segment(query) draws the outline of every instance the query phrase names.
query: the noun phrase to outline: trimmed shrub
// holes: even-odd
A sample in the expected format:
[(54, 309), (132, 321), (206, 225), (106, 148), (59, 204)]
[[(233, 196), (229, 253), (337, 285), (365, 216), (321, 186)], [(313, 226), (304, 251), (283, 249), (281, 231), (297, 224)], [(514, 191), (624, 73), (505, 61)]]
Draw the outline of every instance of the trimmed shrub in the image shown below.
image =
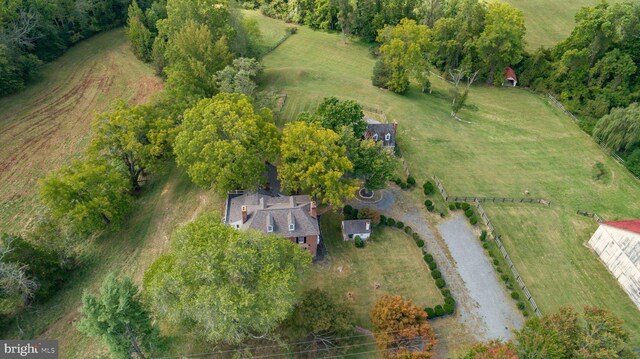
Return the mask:
[(412, 235), (413, 239), (416, 240), (420, 239), (420, 237), (418, 233), (414, 232)]
[(461, 204), (461, 209), (463, 209), (465, 211), (469, 209), (470, 209), (470, 207), (469, 203), (464, 202), (462, 203)]
[(386, 225), (387, 221), (387, 217), (383, 215), (380, 215), (380, 225)]
[(456, 209), (461, 209), (462, 205), (462, 203), (460, 202), (455, 202), (455, 205)]
[(433, 202), (431, 200), (427, 199), (424, 203), (426, 207), (428, 207), (433, 206)]
[(493, 262), (493, 264), (497, 266), (498, 264), (499, 266), (499, 260), (498, 259), (494, 259)]
[(501, 267), (496, 266), (495, 269), (496, 267), (496, 272), (498, 273), (502, 273), (503, 271)]
[(523, 310), (522, 313), (522, 314), (525, 318), (529, 316), (529, 313), (528, 312)]
[(351, 213), (351, 217), (354, 219), (358, 218), (359, 210), (357, 208), (353, 208)]
[(433, 308), (429, 307), (425, 308), (424, 309), (424, 310), (427, 314), (427, 318), (434, 318), (435, 316), (435, 312)]
[(446, 217), (446, 214), (444, 212), (440, 212), (440, 217), (442, 218)]
[(425, 244), (423, 240), (419, 239), (421, 240), (417, 240), (416, 243), (416, 245), (420, 248), (424, 247), (424, 243)]
[(489, 247), (489, 243), (485, 242), (483, 244), (483, 248), (486, 249), (490, 248)]
[(526, 306), (524, 302), (520, 301), (517, 305), (518, 309), (523, 310), (525, 310)]
[(433, 270), (437, 269), (437, 263), (434, 261), (429, 263), (428, 264), (429, 269), (433, 271)]
[(407, 184), (408, 183), (403, 182), (401, 183), (399, 184), (401, 185), (399, 185), (401, 189), (407, 189), (411, 187)]
[(394, 219), (392, 218), (387, 218), (386, 222), (387, 226), (395, 226), (396, 223)]
[(466, 209), (464, 213), (467, 218), (471, 218), (474, 214), (474, 213), (473, 209)]
[(363, 248), (365, 244), (361, 237), (359, 236), (355, 236), (354, 241), (355, 247), (358, 248)]
[(442, 277), (442, 275), (440, 271), (436, 269), (436, 270), (431, 271), (431, 275), (434, 279), (438, 279)]
[(406, 181), (407, 185), (411, 186), (412, 187), (416, 185), (416, 181), (414, 177), (410, 176), (408, 176)]
[(425, 195), (430, 195), (435, 192), (435, 187), (432, 182), (428, 181), (423, 185), (423, 190)]
[(454, 305), (445, 303), (443, 306), (443, 308), (446, 314), (453, 314), (455, 309)]
[(486, 230), (482, 230), (482, 232), (480, 236), (480, 240), (483, 241), (485, 241), (487, 237), (487, 232)]
[(505, 282), (509, 280), (509, 276), (507, 274), (503, 274), (500, 276), (501, 280), (505, 281)]
[(400, 186), (402, 182), (403, 181), (399, 178), (397, 178), (393, 181), (397, 184), (395, 185), (399, 185)]
[(429, 263), (433, 263), (434, 261), (434, 259), (432, 255), (431, 254), (427, 254), (423, 256), (423, 258), (425, 261), (425, 262)]
[(353, 207), (350, 205), (345, 205), (343, 208), (343, 212), (345, 215), (349, 215), (352, 214), (353, 210)]
[(434, 309), (435, 315), (438, 317), (443, 316), (445, 315), (445, 311), (443, 307), (441, 305), (437, 305)]
[(409, 234), (410, 236), (412, 233), (412, 228), (409, 226), (405, 226), (404, 229), (405, 233)]
[(438, 288), (444, 288), (446, 285), (445, 279), (439, 278), (435, 280), (435, 283)]
[(512, 290), (513, 288), (513, 284), (510, 282), (506, 282), (505, 285), (508, 288), (506, 289)]
[(358, 214), (358, 218), (361, 219), (369, 219), (371, 220), (371, 224), (375, 225), (379, 224), (381, 220), (381, 216), (378, 211), (374, 209), (369, 207), (365, 207), (360, 210)]
[(442, 287), (441, 292), (444, 298), (445, 297), (450, 297), (451, 295), (451, 293), (449, 289), (447, 288), (443, 288)]
[(517, 300), (518, 298), (519, 300), (519, 295), (516, 291), (512, 291), (511, 294), (511, 296), (512, 298)]
[(427, 209), (429, 212), (433, 212), (435, 208), (433, 205), (432, 206), (428, 206)]
[(456, 207), (454, 203), (450, 203), (448, 206), (449, 210), (453, 211), (454, 209), (455, 211)]
[(475, 215), (469, 218), (469, 220), (471, 225), (476, 225), (478, 222), (478, 220), (476, 216)]
[(397, 221), (396, 224), (395, 224), (397, 228), (402, 229), (404, 227), (404, 223), (401, 221)]
[(446, 304), (455, 305), (455, 301), (453, 297), (449, 296), (447, 297), (445, 297), (445, 302)]

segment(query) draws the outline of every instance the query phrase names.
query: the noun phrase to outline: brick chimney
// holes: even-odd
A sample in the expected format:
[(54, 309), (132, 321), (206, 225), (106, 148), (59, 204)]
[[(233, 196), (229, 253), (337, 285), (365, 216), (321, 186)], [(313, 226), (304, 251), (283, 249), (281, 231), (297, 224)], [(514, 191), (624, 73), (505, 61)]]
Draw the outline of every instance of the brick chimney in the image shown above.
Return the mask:
[(242, 224), (246, 223), (247, 221), (247, 206), (245, 205), (244, 204), (241, 208), (242, 220)]
[(317, 207), (315, 201), (311, 201), (310, 206), (310, 216), (313, 218), (317, 218)]
[(394, 120), (392, 124), (394, 131), (395, 132), (397, 132), (397, 128), (398, 124), (396, 120)]

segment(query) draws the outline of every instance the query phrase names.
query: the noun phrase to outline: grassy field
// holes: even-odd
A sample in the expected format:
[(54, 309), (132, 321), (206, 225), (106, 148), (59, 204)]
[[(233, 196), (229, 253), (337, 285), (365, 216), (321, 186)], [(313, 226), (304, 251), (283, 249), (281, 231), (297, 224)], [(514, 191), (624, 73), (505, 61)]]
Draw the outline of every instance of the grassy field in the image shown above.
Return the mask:
[[(471, 92), (468, 106), (459, 115), (471, 124), (454, 121), (449, 116), (448, 84), (433, 77), (433, 94), (423, 95), (414, 90), (403, 96), (372, 87), (370, 77), (374, 61), (368, 54), (367, 47), (357, 42), (343, 45), (339, 36), (300, 28), (299, 32), (264, 59), (266, 70), (263, 80), (265, 85), (278, 88), (288, 96), (283, 113), (287, 119), (294, 118), (299, 111), (312, 109), (323, 97), (332, 95), (354, 99), (365, 105), (384, 110), (388, 118), (399, 122), (399, 144), (411, 170), (420, 183), (435, 174), (442, 178), (450, 193), (456, 195), (523, 196), (526, 189), (534, 197), (545, 197), (553, 203), (550, 208), (531, 205), (512, 207), (494, 205), (486, 207), (522, 275), (543, 312), (550, 312), (562, 305), (589, 303), (606, 307), (625, 320), (635, 344), (640, 346), (640, 317), (636, 308), (593, 253), (584, 244), (597, 226), (592, 220), (574, 215), (577, 209), (595, 211), (609, 219), (635, 217), (640, 210), (640, 184), (608, 156), (568, 118), (541, 97), (521, 90), (504, 88), (474, 87)], [(602, 161), (610, 173), (609, 183), (593, 182), (591, 175), (592, 167), (596, 161)]]
[(306, 286), (323, 288), (351, 305), (355, 311), (358, 325), (370, 328), (369, 312), (378, 297), (386, 293), (398, 294), (413, 301), (421, 307), (434, 306), (443, 302), (442, 296), (433, 282), (428, 269), (423, 260), (421, 252), (412, 239), (401, 230), (390, 228), (377, 228), (365, 247), (360, 249), (355, 247), (353, 241), (343, 241), (340, 225), (342, 219), (340, 215), (329, 213), (321, 217), (322, 235), (328, 254), (328, 260), (324, 263), (314, 266), (310, 278), (305, 280)]
[(262, 16), (258, 11), (242, 11), (243, 15), (245, 19), (258, 21), (261, 34), (261, 38), (262, 40), (260, 45), (262, 53), (269, 49), (286, 35), (286, 30), (288, 26), (283, 22), (278, 20)]
[(116, 29), (95, 36), (73, 47), (59, 59), (42, 67), (42, 78), (30, 85), (22, 92), (0, 99), (0, 181), (2, 188), (0, 195), (0, 228), (9, 231), (20, 231), (34, 214), (35, 196), (37, 189), (37, 180), (50, 171), (59, 167), (82, 153), (90, 136), (90, 125), (96, 112), (101, 112), (110, 108), (117, 97), (133, 103), (143, 103), (149, 96), (162, 88), (162, 83), (154, 74), (151, 68), (137, 60), (131, 52), (123, 29)]

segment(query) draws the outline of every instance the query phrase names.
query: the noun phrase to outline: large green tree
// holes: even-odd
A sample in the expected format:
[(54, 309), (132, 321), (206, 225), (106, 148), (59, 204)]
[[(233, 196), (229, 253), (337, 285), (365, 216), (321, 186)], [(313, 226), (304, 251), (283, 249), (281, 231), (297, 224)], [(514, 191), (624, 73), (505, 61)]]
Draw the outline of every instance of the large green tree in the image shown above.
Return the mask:
[(355, 138), (361, 138), (367, 128), (367, 124), (365, 120), (361, 105), (357, 102), (353, 100), (340, 100), (335, 97), (325, 97), (318, 106), (314, 114), (304, 116), (311, 122), (316, 122), (325, 128), (330, 129), (337, 133), (341, 133), (343, 125), (352, 128)]
[(93, 153), (106, 157), (111, 160), (121, 163), (128, 173), (131, 188), (135, 191), (139, 190), (141, 177), (145, 174), (157, 168), (160, 164), (171, 152), (171, 144), (175, 135), (175, 124), (173, 120), (163, 117), (151, 106), (130, 106), (120, 100), (112, 111), (98, 115), (93, 125), (94, 135), (90, 148)]
[(40, 200), (47, 209), (49, 215), (61, 225), (70, 228), (71, 232), (79, 234), (89, 234), (95, 231), (109, 227), (117, 228), (122, 224), (131, 205), (131, 200), (129, 195), (130, 187), (129, 181), (122, 171), (108, 163), (93, 161), (77, 161), (70, 165), (48, 175), (40, 181), (39, 196)]
[(632, 149), (636, 146), (640, 144), (640, 104), (635, 103), (626, 108), (615, 108), (607, 115), (601, 118), (595, 126), (593, 135), (596, 140), (606, 147), (614, 151), (627, 151)]
[(134, 54), (141, 60), (147, 62), (151, 60), (151, 50), (153, 42), (153, 35), (149, 29), (145, 26), (145, 17), (144, 13), (135, 0), (129, 5), (127, 25), (127, 36), (131, 44)]
[(628, 335), (622, 326), (623, 322), (606, 310), (591, 306), (586, 306), (581, 316), (571, 308), (562, 308), (556, 313), (545, 316), (541, 319), (535, 318), (528, 320), (524, 327), (515, 333), (518, 355), (523, 358), (632, 358), (633, 356), (627, 344)]
[(476, 47), (483, 66), (483, 71), (486, 75), (487, 83), (499, 83), (503, 81), (505, 68), (517, 64), (522, 60), (524, 51), (524, 38), (526, 30), (522, 11), (508, 4), (496, 2), (490, 2), (487, 7), (487, 11), (485, 17), (485, 25), (483, 30), (476, 42)]
[(347, 157), (346, 148), (339, 144), (340, 136), (331, 130), (322, 127), (318, 124), (296, 121), (285, 126), (281, 146), (281, 162), (278, 168), (278, 176), (285, 190), (291, 192), (306, 192), (318, 197), (322, 203), (333, 205), (340, 208), (345, 198), (353, 197), (357, 188), (352, 181), (346, 178), (345, 174), (353, 169), (353, 165)]
[(152, 354), (163, 347), (163, 341), (159, 333), (159, 328), (152, 323), (149, 311), (142, 302), (138, 288), (129, 277), (119, 280), (114, 275), (109, 274), (103, 283), (100, 292), (100, 298), (86, 292), (82, 296), (83, 305), (81, 312), (84, 316), (77, 324), (78, 330), (88, 335), (101, 338), (113, 357), (126, 359), (131, 357), (132, 352), (144, 355)]
[(157, 259), (146, 272), (144, 278), (144, 287), (157, 312), (172, 322), (183, 323), (209, 341), (216, 342), (239, 343), (248, 338), (256, 336), (267, 336), (289, 315), (297, 298), (297, 290), (301, 277), (311, 262), (310, 255), (291, 242), (277, 235), (265, 235), (253, 230), (239, 231), (223, 224), (218, 215), (206, 214), (177, 230), (172, 237), (170, 252)]
[(327, 292), (317, 288), (304, 291), (300, 299), (295, 305), (293, 310), (287, 319), (282, 325), (286, 334), (293, 339), (301, 339), (310, 337), (315, 338), (319, 341), (326, 340), (332, 340), (348, 333), (354, 326), (354, 315), (353, 311), (350, 307), (343, 303), (335, 301)]
[(221, 192), (237, 189), (247, 189), (256, 187), (263, 182), (263, 175), (266, 169), (264, 161), (273, 161), (277, 158), (279, 135), (270, 111), (266, 109), (256, 113), (250, 99), (246, 95), (222, 93), (212, 98), (202, 100), (185, 113), (181, 131), (176, 138), (174, 149), (177, 163), (185, 167), (191, 179), (200, 186), (207, 188), (213, 185)]
[(391, 72), (389, 81), (386, 86), (392, 91), (398, 93), (404, 93), (408, 88), (410, 78), (425, 79), (428, 73), (427, 48), (430, 36), (430, 29), (423, 25), (418, 25), (415, 20), (402, 19), (399, 25), (393, 26), (387, 25), (380, 31), (376, 41), (381, 42), (380, 51), (383, 62)]
[(353, 156), (353, 162), (354, 168), (353, 172), (354, 176), (362, 179), (364, 187), (371, 191), (381, 189), (385, 187), (387, 181), (392, 179), (397, 163), (392, 152), (382, 148), (382, 144), (369, 139), (361, 141)]

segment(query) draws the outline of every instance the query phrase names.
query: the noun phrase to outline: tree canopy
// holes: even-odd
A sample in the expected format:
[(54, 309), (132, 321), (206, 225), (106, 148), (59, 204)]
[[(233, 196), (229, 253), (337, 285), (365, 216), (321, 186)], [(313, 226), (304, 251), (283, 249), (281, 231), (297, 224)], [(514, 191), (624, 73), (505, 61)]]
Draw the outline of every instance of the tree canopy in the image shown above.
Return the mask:
[(426, 312), (409, 300), (405, 300), (398, 296), (386, 294), (377, 300), (371, 311), (371, 320), (374, 326), (374, 332), (376, 343), (385, 358), (431, 358), (434, 346), (437, 342), (433, 328), (428, 324)]
[(81, 234), (90, 234), (95, 231), (109, 227), (118, 228), (123, 222), (131, 206), (130, 193), (130, 183), (122, 171), (108, 163), (93, 161), (77, 161), (70, 165), (50, 174), (40, 181), (39, 199), (47, 209), (49, 215), (61, 225), (70, 228), (71, 232)]
[(602, 117), (595, 126), (593, 135), (596, 140), (606, 147), (614, 151), (623, 151), (630, 150), (640, 144), (640, 104), (635, 103), (626, 108), (615, 108), (609, 114)]
[(314, 122), (337, 133), (341, 133), (344, 126), (351, 128), (355, 137), (361, 139), (367, 127), (361, 105), (357, 102), (353, 100), (340, 100), (335, 97), (325, 97), (319, 105), (313, 115), (303, 114), (302, 117), (310, 122)]
[(302, 293), (300, 300), (296, 303), (293, 310), (285, 322), (283, 322), (283, 326), (293, 339), (300, 339), (310, 336), (318, 336), (328, 338), (343, 335), (351, 330), (354, 324), (354, 315), (353, 310), (345, 304), (333, 300), (327, 292), (320, 289), (315, 288)]
[(110, 273), (105, 279), (100, 290), (100, 298), (86, 292), (82, 296), (83, 307), (80, 312), (85, 316), (77, 323), (77, 330), (91, 336), (100, 337), (111, 353), (116, 358), (126, 359), (131, 358), (131, 349), (140, 350), (144, 355), (148, 355), (163, 347), (163, 341), (159, 333), (159, 328), (151, 323), (150, 313), (142, 302), (138, 288), (129, 277), (120, 280)]
[(352, 197), (357, 189), (353, 182), (345, 177), (345, 174), (353, 169), (353, 165), (347, 157), (346, 148), (339, 144), (340, 136), (331, 130), (321, 127), (317, 124), (298, 121), (285, 125), (280, 149), (281, 155), (281, 162), (278, 168), (278, 176), (284, 189), (290, 192), (304, 191), (319, 197), (322, 203), (333, 205), (341, 208), (344, 199)]
[(256, 231), (239, 231), (225, 225), (217, 215), (206, 214), (180, 228), (172, 236), (170, 252), (157, 259), (144, 274), (144, 288), (157, 312), (174, 323), (185, 323), (206, 339), (213, 342), (239, 343), (253, 336), (266, 336), (288, 316), (297, 300), (297, 288), (301, 277), (311, 262), (310, 255), (291, 242), (277, 235), (264, 235)]
[(246, 95), (221, 93), (212, 98), (203, 99), (185, 113), (181, 131), (176, 138), (174, 148), (177, 163), (185, 167), (192, 181), (202, 187), (207, 188), (214, 185), (218, 191), (225, 193), (230, 190), (255, 188), (263, 182), (263, 175), (266, 170), (265, 161), (274, 161), (277, 156), (279, 135), (270, 111), (266, 109), (256, 113), (250, 100)]
[(383, 149), (381, 143), (377, 143), (371, 139), (367, 139), (361, 141), (353, 156), (353, 162), (354, 168), (353, 172), (354, 176), (363, 180), (364, 187), (371, 191), (381, 189), (386, 186), (386, 182), (392, 179), (397, 163), (392, 152)]
[(116, 103), (114, 110), (98, 115), (93, 124), (94, 135), (90, 147), (92, 153), (107, 157), (107, 160), (118, 162), (125, 168), (128, 174), (131, 188), (135, 191), (140, 189), (141, 176), (157, 168), (161, 162), (170, 154), (171, 144), (175, 136), (175, 124), (173, 120), (161, 116), (150, 106), (130, 106), (121, 100)]

